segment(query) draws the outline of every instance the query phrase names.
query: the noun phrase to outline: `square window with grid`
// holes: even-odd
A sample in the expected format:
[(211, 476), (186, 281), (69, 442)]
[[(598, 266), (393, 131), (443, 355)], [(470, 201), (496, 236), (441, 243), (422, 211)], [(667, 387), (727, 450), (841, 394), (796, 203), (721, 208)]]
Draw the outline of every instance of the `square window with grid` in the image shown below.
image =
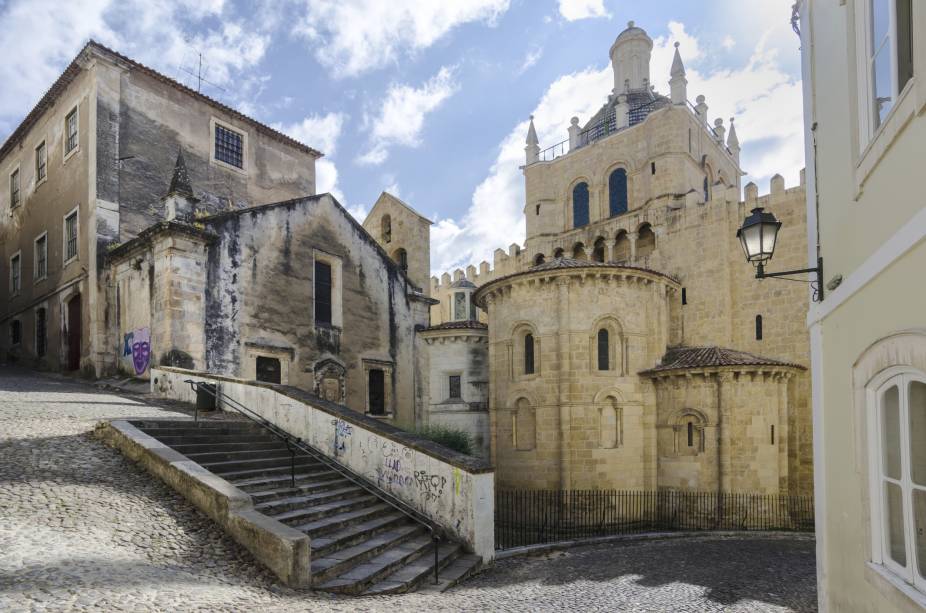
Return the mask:
[(77, 245), (77, 229), (78, 215), (76, 211), (66, 217), (65, 222), (65, 262), (76, 257), (78, 252)]
[(239, 168), (243, 168), (243, 135), (217, 124), (215, 127), (215, 159)]

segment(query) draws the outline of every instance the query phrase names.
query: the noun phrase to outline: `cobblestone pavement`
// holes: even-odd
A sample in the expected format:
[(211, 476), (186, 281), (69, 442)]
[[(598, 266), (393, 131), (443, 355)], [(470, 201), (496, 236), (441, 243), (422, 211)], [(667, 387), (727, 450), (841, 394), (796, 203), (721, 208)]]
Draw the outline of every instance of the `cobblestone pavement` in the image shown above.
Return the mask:
[(813, 540), (805, 538), (706, 538), (600, 545), (528, 558), (510, 558), (442, 595), (415, 594), (363, 599), (348, 599), (282, 588), (239, 547), (181, 497), (116, 452), (91, 439), (89, 433), (101, 419), (135, 417), (178, 417), (176, 406), (154, 404), (142, 397), (103, 391), (85, 383), (0, 367), (0, 611), (79, 610), (171, 611), (371, 611), (376, 610), (467, 611), (813, 611), (815, 607)]

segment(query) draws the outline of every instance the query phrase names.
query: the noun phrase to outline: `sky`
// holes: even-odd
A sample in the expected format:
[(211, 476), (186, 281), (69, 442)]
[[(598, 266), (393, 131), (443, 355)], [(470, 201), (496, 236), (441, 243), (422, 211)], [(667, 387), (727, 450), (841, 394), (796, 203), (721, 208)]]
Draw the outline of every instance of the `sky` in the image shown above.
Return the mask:
[(773, 175), (783, 174), (787, 185), (797, 184), (803, 158), (799, 41), (789, 24), (791, 0), (480, 0), (31, 0), (0, 0), (0, 83), (0, 141), (10, 134), (90, 37), (194, 88), (200, 53), (203, 65), (203, 92), (326, 153), (317, 164), (317, 192), (330, 192), (361, 222), (383, 189), (396, 195), (434, 222), (431, 234), (431, 266), (434, 274), (491, 259), (494, 249), (524, 242), (522, 171), (528, 118), (533, 114), (542, 149), (565, 140), (572, 115), (584, 123), (604, 103), (614, 83), (607, 51), (631, 19), (654, 39), (650, 81), (666, 96), (674, 42), (678, 43), (687, 72), (689, 100), (705, 94), (711, 120), (734, 118), (742, 149), (743, 185), (753, 180), (764, 194)]

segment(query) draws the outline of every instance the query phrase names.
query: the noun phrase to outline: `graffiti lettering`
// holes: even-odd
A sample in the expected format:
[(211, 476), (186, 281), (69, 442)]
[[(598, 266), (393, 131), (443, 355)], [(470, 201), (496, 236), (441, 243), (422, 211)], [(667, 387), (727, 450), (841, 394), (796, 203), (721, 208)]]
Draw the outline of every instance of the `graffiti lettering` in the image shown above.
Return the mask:
[(399, 458), (386, 458), (384, 461), (384, 466), (389, 469), (395, 472), (401, 472), (401, 462)]
[(414, 471), (415, 481), (420, 493), (422, 500), (426, 502), (435, 501), (441, 497), (447, 481), (445, 477), (437, 475), (431, 475), (424, 471)]
[(412, 477), (406, 475), (404, 476), (391, 470), (379, 468), (376, 471), (374, 478), (378, 486), (382, 487), (387, 485), (392, 486), (410, 486), (413, 481)]

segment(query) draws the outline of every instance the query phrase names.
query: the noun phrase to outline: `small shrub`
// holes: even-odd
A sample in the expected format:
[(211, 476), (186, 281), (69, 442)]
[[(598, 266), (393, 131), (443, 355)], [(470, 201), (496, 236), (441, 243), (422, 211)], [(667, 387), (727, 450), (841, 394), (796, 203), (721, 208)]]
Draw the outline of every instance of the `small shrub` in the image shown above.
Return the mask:
[(416, 433), (420, 436), (449, 448), (455, 451), (468, 455), (473, 455), (473, 442), (470, 434), (464, 431), (445, 426), (435, 425), (429, 425), (417, 429)]

